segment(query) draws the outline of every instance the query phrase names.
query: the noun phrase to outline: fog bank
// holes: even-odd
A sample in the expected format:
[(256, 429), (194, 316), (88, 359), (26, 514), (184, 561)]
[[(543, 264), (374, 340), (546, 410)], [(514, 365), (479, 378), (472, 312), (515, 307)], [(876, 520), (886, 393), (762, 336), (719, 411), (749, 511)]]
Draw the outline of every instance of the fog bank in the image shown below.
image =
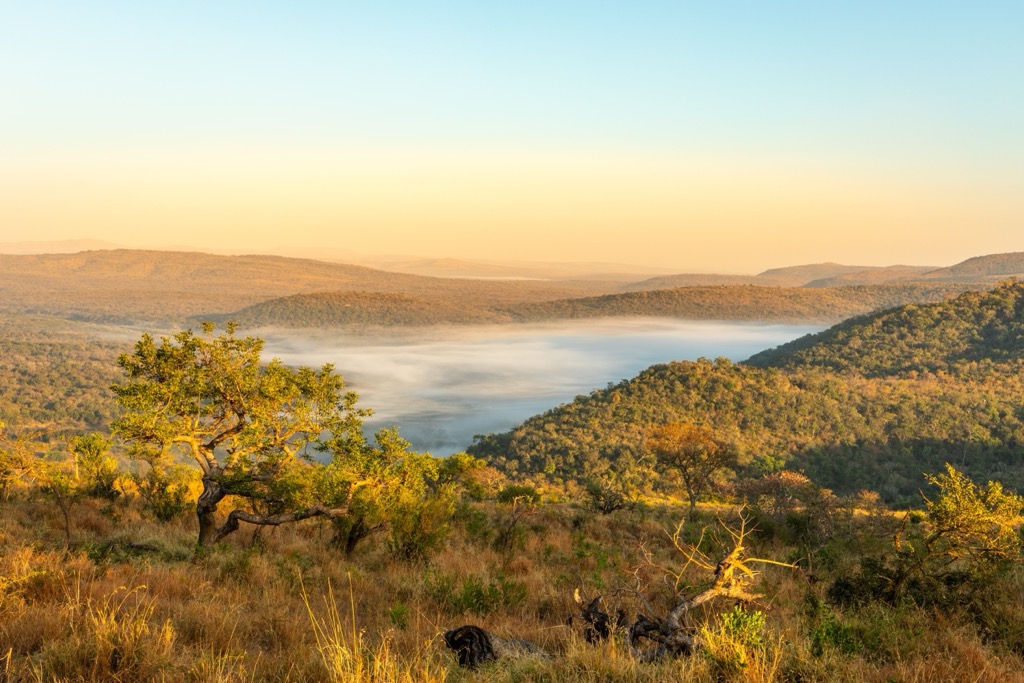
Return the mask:
[(330, 361), (345, 378), (348, 387), (360, 393), (360, 405), (375, 411), (367, 426), (368, 432), (395, 424), (416, 449), (444, 456), (467, 448), (475, 434), (506, 431), (527, 418), (593, 390), (633, 376), (654, 363), (722, 356), (737, 361), (822, 328), (817, 326), (773, 325), (747, 323), (633, 319), (608, 321), (575, 321), (546, 325), (465, 328), (391, 333), (380, 336), (346, 336), (326, 334), (262, 331), (268, 356), (277, 357), (288, 364), (318, 366)]

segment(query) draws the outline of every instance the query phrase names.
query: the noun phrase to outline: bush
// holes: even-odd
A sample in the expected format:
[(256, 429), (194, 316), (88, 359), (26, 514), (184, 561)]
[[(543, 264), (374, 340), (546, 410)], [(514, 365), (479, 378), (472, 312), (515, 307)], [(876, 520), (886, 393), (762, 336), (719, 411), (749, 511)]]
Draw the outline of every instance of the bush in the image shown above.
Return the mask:
[(541, 496), (534, 486), (524, 485), (509, 484), (502, 488), (497, 495), (497, 500), (499, 503), (508, 504), (518, 501), (525, 503), (536, 504), (540, 502)]
[(470, 613), (482, 616), (513, 608), (524, 602), (527, 596), (526, 585), (499, 573), (488, 581), (474, 575), (465, 576), (461, 580), (449, 575), (437, 573), (430, 573), (425, 582), (427, 593), (440, 607), (443, 611), (451, 615)]
[(182, 466), (173, 466), (168, 468), (156, 463), (143, 475), (133, 475), (133, 480), (143, 500), (143, 508), (149, 512), (160, 522), (169, 522), (184, 515), (193, 507), (194, 501), (191, 495), (191, 485), (197, 475), (192, 469)]
[(750, 669), (764, 669), (768, 659), (764, 613), (756, 610), (749, 612), (737, 605), (733, 610), (721, 615), (717, 629), (704, 626), (701, 630), (701, 638), (704, 644), (703, 652), (705, 657), (710, 660), (719, 680), (736, 680), (750, 678)]
[(861, 650), (861, 642), (854, 629), (840, 621), (834, 612), (826, 608), (819, 624), (815, 627), (811, 637), (811, 651), (814, 656), (822, 656), (828, 648), (846, 655), (855, 654)]

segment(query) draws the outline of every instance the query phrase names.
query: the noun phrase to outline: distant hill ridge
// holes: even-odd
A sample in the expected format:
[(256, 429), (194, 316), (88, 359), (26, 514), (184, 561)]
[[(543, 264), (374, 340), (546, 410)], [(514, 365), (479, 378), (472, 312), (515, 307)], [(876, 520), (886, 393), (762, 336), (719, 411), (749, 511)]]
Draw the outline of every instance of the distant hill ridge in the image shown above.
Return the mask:
[(1011, 253), (994, 254), (970, 258), (962, 262), (946, 268), (937, 269), (926, 274), (926, 278), (933, 279), (960, 280), (967, 279), (1005, 279), (1011, 276), (1024, 276), (1024, 252), (1009, 252)]
[(897, 283), (937, 270), (931, 266), (889, 266), (883, 267), (851, 266), (827, 262), (770, 269), (753, 276), (701, 274), (678, 274), (651, 278), (627, 285), (629, 290), (660, 289), (688, 286), (740, 284), (780, 287), (831, 287)]
[(356, 291), (402, 294), (437, 301), (460, 302), (471, 307), (484, 302), (490, 305), (507, 305), (525, 301), (547, 300), (615, 291), (620, 283), (593, 281), (582, 282), (488, 281), (437, 278), (376, 270), (368, 267), (267, 255), (222, 256), (202, 253), (132, 250), (105, 250), (63, 254), (27, 255), (0, 255), (0, 312), (30, 312), (125, 323), (137, 320), (179, 320), (193, 315), (225, 313), (273, 299), (302, 293)]
[[(363, 319), (392, 320), (397, 324), (527, 321), (638, 315), (704, 319), (830, 322), (902, 303), (933, 301), (969, 289), (991, 286), (998, 278), (991, 274), (1024, 270), (1024, 254), (1004, 254), (973, 258), (951, 267), (922, 273), (920, 267), (867, 268), (827, 263), (772, 269), (755, 276), (705, 275), (674, 275), (623, 284), (614, 273), (605, 280), (472, 279), (465, 262), (442, 259), (431, 261), (428, 267), (459, 272), (461, 277), (441, 278), (378, 270), (364, 266), (268, 255), (223, 256), (203, 253), (117, 249), (62, 254), (0, 255), (0, 312), (41, 314), (105, 322), (178, 321), (197, 316), (247, 315), (280, 325), (361, 324)], [(324, 293), (371, 292), (408, 296), (419, 301), (400, 305), (383, 297), (377, 303), (386, 310), (372, 316), (373, 300), (358, 301), (363, 317), (353, 316), (352, 310), (331, 312), (331, 305), (351, 307), (355, 304), (326, 297), (297, 298), (270, 304), (277, 298)], [(263, 310), (249, 308), (267, 302)]]

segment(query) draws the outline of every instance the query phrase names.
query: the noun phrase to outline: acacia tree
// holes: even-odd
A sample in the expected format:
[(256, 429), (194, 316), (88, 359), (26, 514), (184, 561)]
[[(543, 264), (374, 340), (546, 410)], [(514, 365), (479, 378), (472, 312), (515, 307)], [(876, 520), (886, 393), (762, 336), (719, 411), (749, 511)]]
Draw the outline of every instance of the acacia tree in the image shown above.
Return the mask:
[[(195, 505), (199, 524), (198, 546), (218, 541), (239, 528), (239, 522), (272, 526), (318, 516), (334, 518), (346, 515), (355, 487), (350, 487), (347, 499), (334, 499), (329, 507), (314, 496), (309, 469), (316, 466), (310, 450), (321, 444), (321, 435), (330, 435), (334, 440), (361, 439), (362, 418), (370, 412), (356, 407), (356, 394), (344, 391), (343, 380), (328, 363), (318, 370), (308, 368), (290, 369), (276, 359), (267, 364), (260, 363), (264, 340), (254, 337), (236, 338), (234, 325), (229, 324), (224, 335), (213, 337), (214, 325), (204, 322), (201, 336), (188, 329), (157, 341), (147, 333), (136, 343), (134, 351), (117, 360), (127, 375), (124, 383), (112, 387), (124, 414), (112, 424), (112, 430), (132, 446), (132, 455), (158, 465), (176, 454), (192, 458), (202, 472), (202, 490)], [(222, 525), (217, 524), (218, 505), (230, 495), (246, 505), (233, 508)]]
[(698, 499), (710, 486), (714, 473), (720, 469), (734, 466), (737, 458), (735, 450), (731, 445), (718, 439), (710, 428), (689, 423), (671, 422), (654, 427), (649, 433), (645, 444), (653, 453), (662, 472), (670, 478), (680, 478), (686, 491), (690, 503), (689, 518), (694, 519)]

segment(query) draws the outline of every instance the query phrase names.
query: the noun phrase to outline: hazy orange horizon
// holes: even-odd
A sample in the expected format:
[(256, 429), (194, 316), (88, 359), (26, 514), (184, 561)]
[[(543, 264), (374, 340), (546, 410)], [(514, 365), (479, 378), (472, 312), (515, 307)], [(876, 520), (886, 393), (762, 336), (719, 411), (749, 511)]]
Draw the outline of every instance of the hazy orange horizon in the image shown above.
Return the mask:
[(95, 239), (141, 247), (187, 245), (210, 250), (265, 251), (302, 247), (452, 258), (630, 263), (681, 271), (751, 273), (782, 265), (831, 261), (862, 265), (948, 265), (976, 255), (1024, 250), (1024, 96), (1013, 85), (1024, 67), (1024, 5), (1018, 3), (898, 5), (870, 0), (855, 5), (746, 3), (734, 5), (662, 3), (479, 3), (471, 7), (402, 2), (382, 6), (323, 2), (238, 7), (187, 0), (163, 7), (41, 1), (1, 7), (0, 88), (0, 241)]
[(6, 241), (92, 238), (144, 248), (181, 244), (214, 250), (273, 251), (281, 247), (343, 249), (369, 254), (398, 253), (429, 257), (534, 261), (601, 261), (701, 272), (753, 272), (781, 265), (827, 261), (873, 265), (947, 265), (974, 255), (1024, 249), (1024, 240), (1006, 239), (1014, 225), (1024, 224), (1024, 208), (984, 182), (971, 183), (918, 169), (875, 170), (773, 160), (681, 159), (618, 152), (605, 155), (504, 152), (341, 152), (310, 149), (257, 155), (218, 150), (89, 156), (0, 161), (0, 182), (8, 191), (1, 201)]

